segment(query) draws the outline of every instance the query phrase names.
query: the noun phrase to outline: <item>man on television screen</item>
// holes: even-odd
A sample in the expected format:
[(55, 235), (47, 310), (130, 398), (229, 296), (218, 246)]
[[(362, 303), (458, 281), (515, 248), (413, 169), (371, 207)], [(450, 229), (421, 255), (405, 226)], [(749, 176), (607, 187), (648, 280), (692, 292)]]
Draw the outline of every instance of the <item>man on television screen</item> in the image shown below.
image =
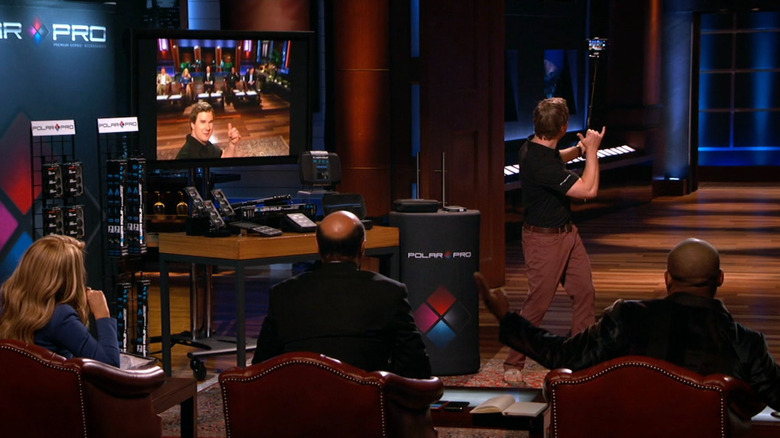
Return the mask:
[(204, 75), (203, 83), (203, 87), (204, 92), (209, 93), (215, 93), (215, 77), (210, 65), (207, 65)]
[(229, 123), (227, 129), (228, 133), (229, 143), (227, 147), (223, 149), (211, 143), (210, 139), (214, 131), (214, 109), (208, 102), (200, 101), (193, 106), (190, 115), (190, 124), (191, 132), (187, 136), (184, 144), (177, 155), (176, 159), (198, 159), (221, 158), (228, 158), (236, 156), (236, 147), (241, 138), (239, 131)]
[(170, 94), (170, 86), (173, 81), (172, 77), (167, 73), (166, 68), (162, 67), (160, 72), (157, 76), (157, 95), (165, 95)]
[(258, 76), (255, 67), (250, 67), (246, 74), (244, 79), (248, 90), (258, 91), (258, 82), (257, 84)]
[(241, 78), (240, 74), (237, 72), (235, 67), (231, 67), (230, 73), (224, 78), (225, 84), (226, 99), (226, 103), (233, 104), (235, 99), (235, 91)]

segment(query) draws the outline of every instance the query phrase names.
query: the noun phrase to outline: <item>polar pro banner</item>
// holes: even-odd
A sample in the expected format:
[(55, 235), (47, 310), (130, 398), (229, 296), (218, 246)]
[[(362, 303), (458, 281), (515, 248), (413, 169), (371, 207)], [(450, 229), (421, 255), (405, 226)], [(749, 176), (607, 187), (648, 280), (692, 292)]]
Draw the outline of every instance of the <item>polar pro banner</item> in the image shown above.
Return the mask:
[[(108, 5), (34, 0), (0, 3), (0, 77), (3, 83), (0, 110), (0, 222), (0, 281), (4, 281), (15, 267), (23, 253), (32, 242), (32, 220), (41, 190), (32, 184), (31, 121), (71, 120), (75, 122), (75, 159), (83, 163), (85, 197), (83, 207), (89, 218), (100, 218), (99, 202), (97, 118), (117, 116), (117, 97), (129, 93), (122, 86), (123, 79), (117, 75), (115, 50), (119, 36), (115, 30), (115, 6)], [(87, 243), (87, 269), (97, 280), (90, 283), (97, 288), (100, 284), (101, 233), (99, 221), (89, 228), (84, 239)]]
[(400, 269), (401, 281), (407, 285), (411, 307), (418, 328), (422, 334), (431, 363), (433, 375), (457, 375), (478, 372), (480, 364), (479, 343), (479, 294), (472, 274), (479, 269), (479, 243), (480, 213), (476, 209), (463, 212), (410, 213), (390, 212), (390, 225), (400, 228)]

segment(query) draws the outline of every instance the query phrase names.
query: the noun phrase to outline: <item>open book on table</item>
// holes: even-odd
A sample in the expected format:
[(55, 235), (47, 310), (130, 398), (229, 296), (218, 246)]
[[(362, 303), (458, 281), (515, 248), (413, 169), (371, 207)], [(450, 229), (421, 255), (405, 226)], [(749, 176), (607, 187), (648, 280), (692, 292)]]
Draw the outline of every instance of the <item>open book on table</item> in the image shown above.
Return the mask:
[(144, 356), (132, 353), (120, 352), (120, 369), (129, 370), (143, 369), (148, 367), (157, 366), (157, 358)]
[(535, 417), (542, 413), (548, 407), (547, 403), (535, 402), (517, 402), (513, 396), (508, 394), (504, 394), (489, 399), (479, 405), (470, 411), (473, 414), (499, 413), (508, 416), (524, 416)]

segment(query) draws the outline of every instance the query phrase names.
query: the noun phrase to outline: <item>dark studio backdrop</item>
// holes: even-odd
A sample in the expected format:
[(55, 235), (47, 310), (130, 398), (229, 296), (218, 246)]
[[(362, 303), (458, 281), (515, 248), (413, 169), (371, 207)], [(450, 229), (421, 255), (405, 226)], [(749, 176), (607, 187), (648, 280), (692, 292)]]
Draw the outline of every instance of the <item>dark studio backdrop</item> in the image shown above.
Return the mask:
[(122, 36), (117, 32), (115, 7), (98, 4), (70, 3), (64, 8), (62, 2), (27, 1), (14, 4), (0, 3), (0, 59), (0, 76), (3, 82), (3, 104), (0, 108), (0, 217), (0, 280), (4, 281), (16, 266), (22, 254), (34, 240), (32, 216), (39, 205), (40, 188), (32, 188), (31, 161), (31, 121), (58, 120), (74, 120), (76, 133), (73, 140), (75, 159), (83, 163), (84, 179), (84, 194), (77, 201), (84, 206), (86, 222), (87, 262), (91, 285), (102, 288), (102, 254), (100, 198), (99, 194), (97, 118), (116, 117), (117, 97), (123, 95), (123, 76), (117, 74), (116, 50)]

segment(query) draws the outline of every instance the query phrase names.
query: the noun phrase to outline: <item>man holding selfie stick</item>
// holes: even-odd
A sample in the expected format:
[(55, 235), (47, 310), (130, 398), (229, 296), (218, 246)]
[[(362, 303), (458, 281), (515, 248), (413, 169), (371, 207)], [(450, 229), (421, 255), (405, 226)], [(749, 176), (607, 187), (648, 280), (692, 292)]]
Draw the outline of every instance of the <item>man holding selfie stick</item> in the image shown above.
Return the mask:
[[(599, 131), (588, 129), (585, 135), (578, 133), (579, 141), (575, 146), (559, 150), (558, 143), (568, 132), (569, 111), (565, 98), (555, 97), (541, 100), (533, 112), (534, 134), (520, 149), (520, 169), (524, 215), (522, 238), (523, 253), (527, 269), (529, 292), (520, 314), (534, 325), (540, 324), (554, 297), (558, 284), (562, 285), (573, 302), (572, 334), (579, 333), (595, 321), (595, 293), (589, 259), (576, 226), (572, 223), (570, 199), (591, 199), (597, 196), (599, 185), (599, 166), (597, 153), (606, 129)], [(504, 363), (504, 379), (510, 383), (520, 383), (526, 356), (512, 349)], [(586, 163), (581, 177), (565, 167), (565, 163), (578, 157), (586, 157)]]
[(232, 158), (236, 156), (236, 148), (241, 137), (240, 132), (229, 122), (227, 128), (229, 141), (227, 146), (223, 148), (216, 146), (211, 143), (210, 139), (214, 131), (214, 109), (210, 104), (204, 101), (200, 101), (192, 107), (190, 114), (190, 126), (191, 132), (187, 136), (184, 144), (178, 153), (176, 159)]

